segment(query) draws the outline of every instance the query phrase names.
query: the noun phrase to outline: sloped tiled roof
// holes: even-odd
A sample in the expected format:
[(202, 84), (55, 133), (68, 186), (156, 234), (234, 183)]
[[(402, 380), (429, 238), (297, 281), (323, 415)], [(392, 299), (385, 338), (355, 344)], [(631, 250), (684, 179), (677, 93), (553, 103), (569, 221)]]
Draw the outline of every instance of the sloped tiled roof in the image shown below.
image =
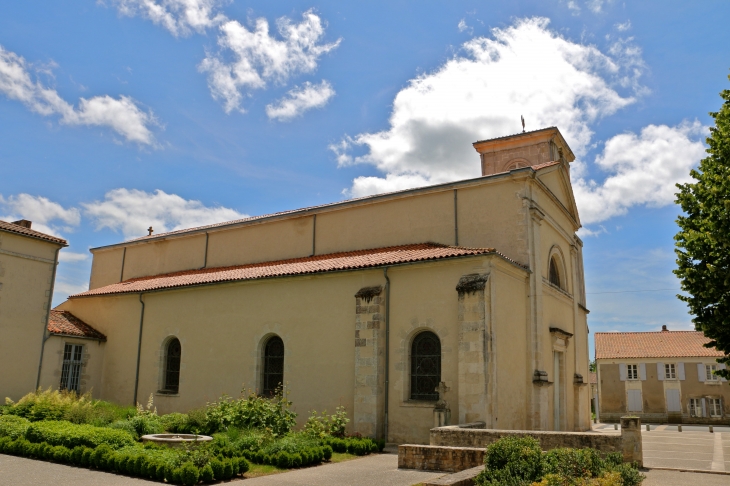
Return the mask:
[(723, 353), (713, 348), (704, 347), (710, 340), (698, 331), (662, 331), (658, 332), (629, 332), (595, 333), (595, 355), (597, 359), (637, 358), (694, 357), (722, 357)]
[(63, 246), (68, 246), (67, 241), (63, 239), (33, 230), (29, 228), (0, 220), (0, 230), (14, 233), (62, 245)]
[[(229, 226), (293, 214), (304, 213), (326, 208), (339, 206), (361, 201), (371, 200), (399, 194), (406, 193), (459, 183), (467, 183), (470, 181), (476, 181), (480, 179), (486, 179), (506, 174), (509, 172), (502, 172), (465, 180), (407, 189), (366, 196), (301, 208), (255, 216), (248, 217), (236, 220), (221, 222), (195, 227), (174, 230), (166, 232), (143, 236), (119, 243), (104, 246), (98, 248), (104, 248), (111, 247), (148, 240), (202, 231), (227, 226)], [(537, 171), (560, 163), (560, 161), (554, 161), (536, 165), (529, 167), (533, 170)]]
[(507, 259), (492, 248), (470, 248), (449, 246), (432, 243), (422, 243), (373, 249), (336, 253), (284, 260), (225, 267), (192, 270), (132, 279), (98, 288), (74, 295), (69, 298), (114, 294), (132, 293), (196, 285), (299, 275), (368, 268), (413, 262), (489, 254), (497, 254)]
[(62, 335), (83, 337), (97, 339), (105, 341), (106, 336), (81, 320), (68, 311), (56, 310), (51, 310), (49, 315), (48, 330), (51, 334), (58, 334)]

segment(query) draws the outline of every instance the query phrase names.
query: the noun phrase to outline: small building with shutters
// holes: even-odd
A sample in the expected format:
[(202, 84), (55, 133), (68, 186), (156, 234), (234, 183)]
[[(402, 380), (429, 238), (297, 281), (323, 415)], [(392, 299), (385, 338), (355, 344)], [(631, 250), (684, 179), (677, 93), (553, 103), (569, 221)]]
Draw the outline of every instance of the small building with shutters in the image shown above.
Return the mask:
[(639, 416), (643, 421), (651, 423), (717, 423), (722, 424), (730, 422), (730, 387), (725, 379), (716, 375), (715, 371), (726, 367), (716, 360), (724, 355), (715, 349), (704, 347), (710, 340), (699, 331), (670, 331), (664, 325), (661, 332), (616, 332), (595, 334), (595, 350), (597, 370), (597, 385), (600, 419), (604, 422), (617, 422), (620, 416), (628, 414)]

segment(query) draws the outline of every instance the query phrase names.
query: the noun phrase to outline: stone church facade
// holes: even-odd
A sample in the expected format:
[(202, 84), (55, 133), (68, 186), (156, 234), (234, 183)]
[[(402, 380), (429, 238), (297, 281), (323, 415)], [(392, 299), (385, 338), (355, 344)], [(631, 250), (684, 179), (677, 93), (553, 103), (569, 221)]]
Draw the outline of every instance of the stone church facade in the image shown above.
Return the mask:
[[(488, 428), (580, 431), (590, 428), (587, 327), (581, 241), (575, 234), (580, 224), (568, 173), (573, 154), (556, 127), (474, 143), (482, 164), (482, 177), (145, 237), (94, 249), (89, 291), (72, 296), (58, 308), (106, 336), (86, 374), (97, 376), (94, 396), (122, 403), (143, 402), (151, 393), (160, 412), (186, 411), (226, 394), (236, 396), (244, 386), (266, 394), (281, 381), (303, 424), (310, 411), (346, 406), (352, 431), (397, 442), (427, 442), (438, 397), (435, 387), (443, 381), (452, 423), (485, 421)], [(50, 370), (41, 386), (57, 386)]]

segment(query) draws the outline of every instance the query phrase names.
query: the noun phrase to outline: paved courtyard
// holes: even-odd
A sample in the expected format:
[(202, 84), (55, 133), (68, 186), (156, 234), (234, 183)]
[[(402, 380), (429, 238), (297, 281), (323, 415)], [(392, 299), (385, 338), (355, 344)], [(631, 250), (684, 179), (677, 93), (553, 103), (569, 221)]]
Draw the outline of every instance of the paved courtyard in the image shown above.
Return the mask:
[[(698, 426), (682, 425), (683, 432), (678, 432), (677, 425), (650, 425), (651, 430), (647, 432), (643, 423), (642, 428), (642, 435), (644, 462), (645, 467), (659, 467), (721, 471), (730, 471), (730, 427), (713, 427), (715, 433), (710, 433), (707, 426)], [(615, 431), (612, 424), (599, 424), (593, 429), (605, 433), (620, 433)], [(726, 484), (730, 484), (730, 476), (725, 476)]]

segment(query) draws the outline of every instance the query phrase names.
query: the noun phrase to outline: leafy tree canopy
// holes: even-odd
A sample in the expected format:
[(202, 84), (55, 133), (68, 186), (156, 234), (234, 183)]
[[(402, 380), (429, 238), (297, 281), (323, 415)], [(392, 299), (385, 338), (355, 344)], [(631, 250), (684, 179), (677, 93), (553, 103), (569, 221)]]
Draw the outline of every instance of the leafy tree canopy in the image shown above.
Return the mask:
[[(681, 280), (681, 287), (689, 296), (677, 296), (688, 304), (696, 328), (712, 340), (706, 346), (715, 348), (724, 353), (721, 363), (730, 363), (730, 90), (725, 89), (719, 94), (724, 101), (720, 111), (710, 113), (716, 124), (710, 128), (710, 136), (706, 139), (708, 156), (701, 161), (698, 169), (690, 172), (695, 182), (677, 185), (679, 191), (676, 202), (681, 205), (684, 215), (677, 219), (680, 230), (675, 237), (678, 268), (674, 272)], [(730, 369), (717, 372), (726, 378), (730, 378)]]

